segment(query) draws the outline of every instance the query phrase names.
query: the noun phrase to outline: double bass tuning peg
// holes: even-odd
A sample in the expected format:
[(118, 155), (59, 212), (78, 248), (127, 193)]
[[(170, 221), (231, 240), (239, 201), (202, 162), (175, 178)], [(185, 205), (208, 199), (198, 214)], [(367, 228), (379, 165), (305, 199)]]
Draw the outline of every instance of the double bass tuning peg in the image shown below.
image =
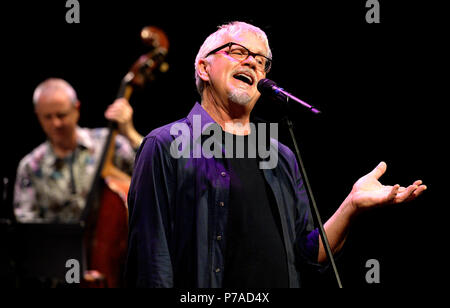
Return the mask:
[(140, 34), (142, 42), (146, 45), (150, 47), (151, 50), (147, 53), (140, 56), (130, 69), (128, 76), (132, 76), (132, 78), (124, 78), (120, 88), (119, 95), (125, 93), (123, 89), (128, 85), (143, 87), (149, 81), (155, 80), (155, 73), (164, 73), (168, 71), (170, 65), (164, 60), (168, 52), (169, 42), (165, 33), (159, 28), (152, 26), (147, 26), (142, 29)]

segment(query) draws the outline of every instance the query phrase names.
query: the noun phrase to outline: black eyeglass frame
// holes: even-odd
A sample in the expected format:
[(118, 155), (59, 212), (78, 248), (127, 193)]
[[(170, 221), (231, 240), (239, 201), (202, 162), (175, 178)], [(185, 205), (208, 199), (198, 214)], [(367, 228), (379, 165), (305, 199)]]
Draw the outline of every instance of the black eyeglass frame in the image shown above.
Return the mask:
[(231, 46), (236, 45), (237, 45), (243, 48), (247, 51), (247, 57), (240, 61), (245, 61), (251, 55), (254, 59), (257, 56), (261, 56), (265, 58), (266, 60), (265, 69), (264, 67), (264, 72), (267, 73), (270, 71), (272, 63), (272, 59), (260, 54), (252, 52), (249, 49), (242, 45), (234, 42), (229, 42), (225, 44), (216, 48), (208, 53), (205, 57), (205, 58), (211, 55), (216, 53), (226, 47), (230, 48), (231, 50)]

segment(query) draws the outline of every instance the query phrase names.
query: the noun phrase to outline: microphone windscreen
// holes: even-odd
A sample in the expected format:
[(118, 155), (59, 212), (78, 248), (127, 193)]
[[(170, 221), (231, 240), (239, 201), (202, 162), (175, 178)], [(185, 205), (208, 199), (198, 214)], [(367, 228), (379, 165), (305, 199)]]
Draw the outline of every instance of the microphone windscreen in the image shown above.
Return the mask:
[(262, 94), (270, 92), (273, 92), (273, 87), (277, 84), (273, 81), (269, 79), (262, 79), (258, 82), (257, 87), (258, 91)]

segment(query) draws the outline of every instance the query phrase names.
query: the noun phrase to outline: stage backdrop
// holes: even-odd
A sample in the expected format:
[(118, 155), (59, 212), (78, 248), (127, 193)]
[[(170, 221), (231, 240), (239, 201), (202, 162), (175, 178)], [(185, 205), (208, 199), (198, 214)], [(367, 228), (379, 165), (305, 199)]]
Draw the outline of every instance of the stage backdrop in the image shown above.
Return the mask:
[[(253, 23), (267, 32), (273, 52), (273, 71), (267, 76), (290, 92), (322, 110), (322, 116), (316, 117), (299, 108), (293, 109), (291, 116), (294, 121), (299, 144), (314, 193), (324, 221), (332, 214), (349, 192), (354, 182), (384, 160), (389, 167), (382, 183), (407, 185), (420, 177), (430, 188), (419, 200), (406, 205), (381, 209), (362, 215), (352, 229), (345, 249), (337, 260), (344, 285), (362, 287), (430, 284), (433, 280), (429, 269), (435, 260), (438, 247), (436, 226), (442, 224), (438, 218), (442, 210), (435, 195), (436, 175), (441, 166), (439, 157), (448, 138), (434, 138), (444, 131), (437, 117), (442, 114), (443, 100), (438, 95), (444, 83), (435, 76), (441, 64), (439, 57), (442, 53), (442, 19), (438, 18), (439, 7), (418, 7), (408, 3), (402, 6), (380, 1), (380, 23), (367, 23), (365, 1), (328, 1), (315, 4), (311, 1), (279, 2), (254, 2), (244, 5), (240, 2), (182, 2), (128, 1), (98, 2), (80, 0), (79, 23), (67, 23), (65, 1), (51, 2), (36, 1), (19, 4), (3, 4), (3, 14), (13, 17), (2, 21), (3, 89), (1, 177), (9, 179), (9, 196), (2, 206), (2, 215), (10, 214), (11, 189), (19, 159), (45, 140), (33, 111), (32, 94), (37, 84), (48, 77), (62, 77), (74, 86), (81, 101), (81, 126), (100, 127), (106, 124), (103, 113), (116, 96), (120, 81), (135, 60), (148, 50), (139, 39), (140, 30), (147, 25), (158, 26), (166, 32), (170, 41), (168, 60), (171, 69), (147, 88), (135, 92), (131, 100), (135, 113), (134, 120), (138, 131), (145, 135), (157, 127), (185, 116), (199, 98), (194, 85), (194, 60), (202, 41), (222, 23), (237, 20)], [(274, 102), (260, 100), (254, 114), (270, 122), (279, 122), (280, 111)], [(365, 266), (369, 259), (378, 259), (381, 269), (380, 284), (367, 284), (365, 277), (368, 270)], [(330, 272), (311, 279), (311, 284), (324, 283), (335, 286)], [(279, 138), (291, 147), (286, 129), (280, 125)]]

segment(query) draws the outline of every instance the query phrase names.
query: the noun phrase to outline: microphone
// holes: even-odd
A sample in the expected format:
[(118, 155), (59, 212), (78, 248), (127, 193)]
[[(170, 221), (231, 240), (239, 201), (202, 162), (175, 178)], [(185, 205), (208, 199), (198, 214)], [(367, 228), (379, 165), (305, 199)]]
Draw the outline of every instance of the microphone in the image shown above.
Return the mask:
[(258, 82), (257, 87), (258, 91), (263, 95), (266, 95), (276, 100), (287, 103), (291, 100), (295, 101), (308, 109), (315, 114), (321, 113), (321, 111), (303, 101), (298, 98), (287, 92), (282, 88), (278, 86), (275, 82), (269, 79), (262, 79)]

